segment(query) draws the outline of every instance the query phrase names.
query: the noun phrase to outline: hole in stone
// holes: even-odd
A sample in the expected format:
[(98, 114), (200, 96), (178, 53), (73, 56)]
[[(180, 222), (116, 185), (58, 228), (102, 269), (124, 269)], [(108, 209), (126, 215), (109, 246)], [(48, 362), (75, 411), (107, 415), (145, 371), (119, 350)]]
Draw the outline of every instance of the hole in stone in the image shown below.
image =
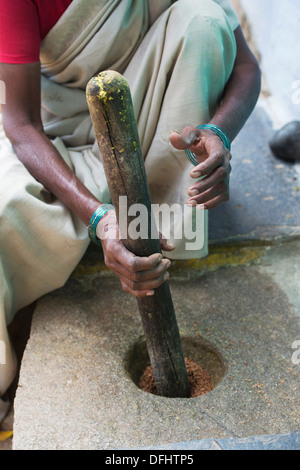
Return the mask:
[[(202, 337), (181, 337), (182, 345), (185, 358), (187, 362), (187, 370), (189, 375), (190, 369), (194, 370), (194, 377), (190, 377), (192, 392), (192, 398), (205, 394), (214, 389), (222, 380), (226, 373), (226, 365), (219, 351), (210, 343)], [(125, 367), (126, 371), (136, 386), (145, 391), (155, 394), (156, 392), (152, 386), (154, 381), (153, 374), (149, 371), (150, 361), (145, 338), (141, 337), (138, 341), (131, 346), (125, 358)], [(141, 384), (141, 378), (145, 380)]]

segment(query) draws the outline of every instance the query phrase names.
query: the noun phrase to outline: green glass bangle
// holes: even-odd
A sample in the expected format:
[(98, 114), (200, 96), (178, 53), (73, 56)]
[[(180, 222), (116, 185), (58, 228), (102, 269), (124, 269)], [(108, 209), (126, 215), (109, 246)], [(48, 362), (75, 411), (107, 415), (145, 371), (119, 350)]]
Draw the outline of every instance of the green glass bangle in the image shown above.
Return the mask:
[[(212, 130), (214, 132), (219, 136), (223, 143), (226, 148), (230, 151), (231, 149), (231, 144), (229, 139), (226, 133), (219, 127), (215, 125), (209, 124), (204, 124), (206, 125), (201, 125), (197, 127), (197, 128), (201, 130), (202, 129)], [(195, 154), (188, 149), (186, 149), (186, 154), (190, 162), (195, 166), (199, 165), (198, 164)]]
[(97, 237), (96, 232), (96, 228), (99, 222), (104, 215), (110, 210), (114, 209), (114, 206), (110, 204), (102, 204), (94, 213), (92, 217), (91, 218), (88, 228), (88, 233), (90, 240), (96, 244), (101, 246), (101, 240)]

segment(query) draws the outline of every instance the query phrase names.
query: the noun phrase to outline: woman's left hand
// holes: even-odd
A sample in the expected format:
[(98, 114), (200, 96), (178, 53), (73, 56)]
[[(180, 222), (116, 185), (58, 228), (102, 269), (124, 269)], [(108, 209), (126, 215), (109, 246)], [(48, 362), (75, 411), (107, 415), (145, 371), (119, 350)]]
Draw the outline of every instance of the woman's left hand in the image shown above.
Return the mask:
[(173, 132), (170, 135), (170, 142), (176, 149), (183, 150), (188, 148), (195, 154), (198, 164), (191, 172), (191, 177), (196, 179), (203, 178), (195, 183), (188, 189), (189, 198), (187, 201), (187, 205), (203, 206), (204, 209), (210, 209), (215, 207), (229, 199), (229, 180), (231, 169), (230, 163), (231, 155), (224, 145), (221, 139), (212, 130), (200, 130), (194, 127), (185, 127), (181, 133)]

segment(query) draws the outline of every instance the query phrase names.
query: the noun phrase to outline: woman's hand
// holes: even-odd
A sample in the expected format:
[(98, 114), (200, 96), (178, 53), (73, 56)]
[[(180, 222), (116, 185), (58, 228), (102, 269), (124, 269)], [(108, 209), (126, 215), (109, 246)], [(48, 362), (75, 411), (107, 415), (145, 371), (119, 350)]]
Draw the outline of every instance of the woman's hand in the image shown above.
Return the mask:
[[(181, 150), (189, 148), (195, 154), (199, 164), (192, 171), (190, 175), (194, 178), (204, 177), (199, 182), (195, 182), (188, 190), (189, 197), (188, 204), (203, 205), (205, 209), (210, 209), (229, 199), (229, 177), (231, 169), (230, 164), (231, 155), (217, 135), (212, 131), (202, 130), (192, 127), (186, 127), (181, 134), (171, 133), (170, 140), (174, 147)], [(231, 142), (235, 139), (255, 107), (260, 92), (261, 82), (261, 75), (258, 62), (248, 46), (240, 25), (234, 32), (237, 48), (235, 63), (229, 80), (225, 88), (221, 104), (207, 124), (215, 124), (225, 131)]]
[(202, 177), (202, 179), (194, 183), (188, 190), (188, 194), (190, 197), (187, 202), (188, 205), (203, 205), (204, 210), (213, 208), (229, 199), (229, 178), (231, 170), (230, 161), (231, 155), (224, 145), (221, 139), (212, 130), (202, 130), (192, 127), (185, 127), (180, 135), (173, 131), (170, 136), (170, 141), (175, 148), (182, 150), (189, 148), (195, 154), (198, 164), (191, 172), (191, 178), (198, 178)]
[[(167, 271), (171, 264), (170, 260), (163, 258), (161, 253), (156, 253), (148, 257), (138, 257), (126, 249), (120, 237), (118, 224), (116, 214), (114, 210), (109, 210), (98, 224), (96, 230), (97, 236), (101, 239), (106, 266), (120, 278), (121, 284), (124, 291), (132, 294), (137, 297), (141, 297), (154, 295), (154, 289), (158, 287), (169, 278), (169, 274)], [(168, 244), (167, 240), (161, 237), (161, 246), (164, 251), (171, 251), (175, 248)]]

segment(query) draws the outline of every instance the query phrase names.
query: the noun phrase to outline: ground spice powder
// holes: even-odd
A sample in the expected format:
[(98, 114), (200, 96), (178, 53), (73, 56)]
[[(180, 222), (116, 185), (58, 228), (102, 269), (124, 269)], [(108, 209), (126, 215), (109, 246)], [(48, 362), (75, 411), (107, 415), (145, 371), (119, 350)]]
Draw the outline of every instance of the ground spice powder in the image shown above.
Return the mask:
[[(186, 358), (185, 361), (187, 370), (188, 378), (190, 382), (191, 388), (191, 398), (206, 394), (212, 390), (211, 378), (207, 371), (194, 362), (193, 360)], [(142, 375), (140, 379), (139, 385), (140, 389), (148, 393), (157, 394), (152, 368), (151, 364), (145, 370)]]

